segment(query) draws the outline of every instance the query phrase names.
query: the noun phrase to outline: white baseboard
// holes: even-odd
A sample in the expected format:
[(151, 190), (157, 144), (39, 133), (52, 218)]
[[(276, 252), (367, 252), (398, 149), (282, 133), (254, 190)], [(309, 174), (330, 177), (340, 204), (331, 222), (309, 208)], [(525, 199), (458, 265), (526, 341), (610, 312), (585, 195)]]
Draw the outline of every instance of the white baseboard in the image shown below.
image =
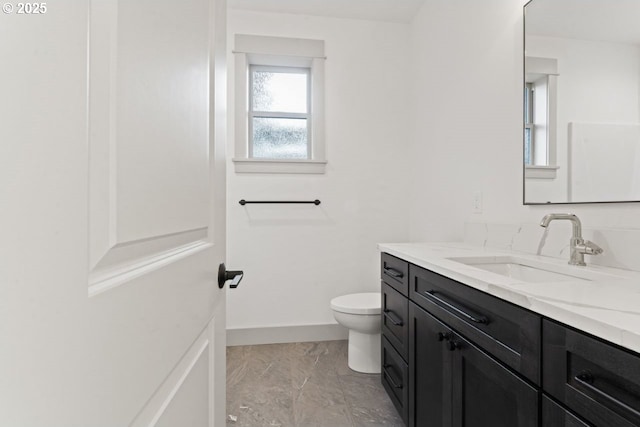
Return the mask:
[(227, 329), (227, 346), (253, 345), (264, 344), (319, 341), (344, 340), (348, 338), (348, 329), (338, 324), (321, 324), (317, 325), (308, 325), (290, 326), (268, 327), (233, 329)]

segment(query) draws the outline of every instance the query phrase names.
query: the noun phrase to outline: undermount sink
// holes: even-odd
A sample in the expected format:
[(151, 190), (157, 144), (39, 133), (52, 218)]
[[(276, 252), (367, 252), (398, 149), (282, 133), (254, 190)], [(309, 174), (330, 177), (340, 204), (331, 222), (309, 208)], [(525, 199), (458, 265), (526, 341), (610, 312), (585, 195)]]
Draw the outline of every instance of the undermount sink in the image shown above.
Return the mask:
[(615, 278), (616, 276), (609, 275), (586, 270), (580, 270), (584, 267), (554, 265), (518, 257), (508, 256), (493, 256), (489, 257), (461, 257), (447, 258), (450, 260), (521, 281), (534, 283), (539, 282), (576, 281), (589, 281)]

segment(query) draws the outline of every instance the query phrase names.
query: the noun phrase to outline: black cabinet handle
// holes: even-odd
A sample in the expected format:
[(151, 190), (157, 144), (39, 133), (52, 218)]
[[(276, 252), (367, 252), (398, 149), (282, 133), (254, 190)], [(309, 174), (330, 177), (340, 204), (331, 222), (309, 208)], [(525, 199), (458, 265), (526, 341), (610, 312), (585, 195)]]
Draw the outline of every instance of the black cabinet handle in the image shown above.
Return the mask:
[(485, 316), (464, 310), (458, 307), (453, 303), (441, 296), (437, 296), (436, 291), (432, 290), (430, 291), (424, 292), (425, 295), (454, 312), (458, 314), (464, 318), (474, 323), (483, 324), (488, 324), (489, 322), (488, 318)]
[(619, 407), (623, 408), (636, 416), (640, 416), (640, 412), (633, 408), (616, 398), (601, 390), (593, 385), (595, 378), (591, 372), (587, 371), (583, 371), (574, 377), (574, 379), (577, 383), (591, 392), (604, 399), (605, 399)]
[(392, 375), (391, 375), (387, 369), (388, 367), (393, 368), (393, 366), (388, 364), (384, 364), (383, 369), (384, 373), (391, 384), (394, 388), (402, 389), (403, 387), (402, 383), (400, 381), (400, 384), (394, 380)]
[(438, 332), (438, 341), (449, 341), (451, 338), (452, 334), (449, 332)]
[(403, 278), (403, 276), (404, 276), (402, 272), (392, 268), (384, 267), (383, 270), (384, 274), (397, 279)]
[(384, 316), (391, 321), (394, 325), (398, 326), (402, 326), (403, 324), (402, 320), (392, 311), (387, 309), (386, 308), (383, 312)]

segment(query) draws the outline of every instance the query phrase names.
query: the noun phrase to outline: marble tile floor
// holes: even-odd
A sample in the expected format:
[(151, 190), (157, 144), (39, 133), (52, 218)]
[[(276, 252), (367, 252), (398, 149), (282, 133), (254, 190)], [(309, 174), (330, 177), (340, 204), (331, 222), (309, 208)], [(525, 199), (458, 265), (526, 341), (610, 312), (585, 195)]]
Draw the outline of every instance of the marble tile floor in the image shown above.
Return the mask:
[(227, 347), (227, 427), (341, 427), (384, 426), (402, 427), (403, 423), (381, 384), (379, 375), (356, 373), (347, 367), (347, 341), (328, 341), (299, 343)]

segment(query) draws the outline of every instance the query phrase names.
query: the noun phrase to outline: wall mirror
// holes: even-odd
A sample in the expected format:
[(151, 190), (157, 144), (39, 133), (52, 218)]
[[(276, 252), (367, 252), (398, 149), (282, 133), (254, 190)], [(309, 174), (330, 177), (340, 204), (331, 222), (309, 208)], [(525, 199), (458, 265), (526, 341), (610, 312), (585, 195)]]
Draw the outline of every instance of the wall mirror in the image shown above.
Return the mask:
[(640, 201), (640, 0), (532, 0), (524, 6), (525, 23), (524, 50), (524, 204), (583, 203)]

